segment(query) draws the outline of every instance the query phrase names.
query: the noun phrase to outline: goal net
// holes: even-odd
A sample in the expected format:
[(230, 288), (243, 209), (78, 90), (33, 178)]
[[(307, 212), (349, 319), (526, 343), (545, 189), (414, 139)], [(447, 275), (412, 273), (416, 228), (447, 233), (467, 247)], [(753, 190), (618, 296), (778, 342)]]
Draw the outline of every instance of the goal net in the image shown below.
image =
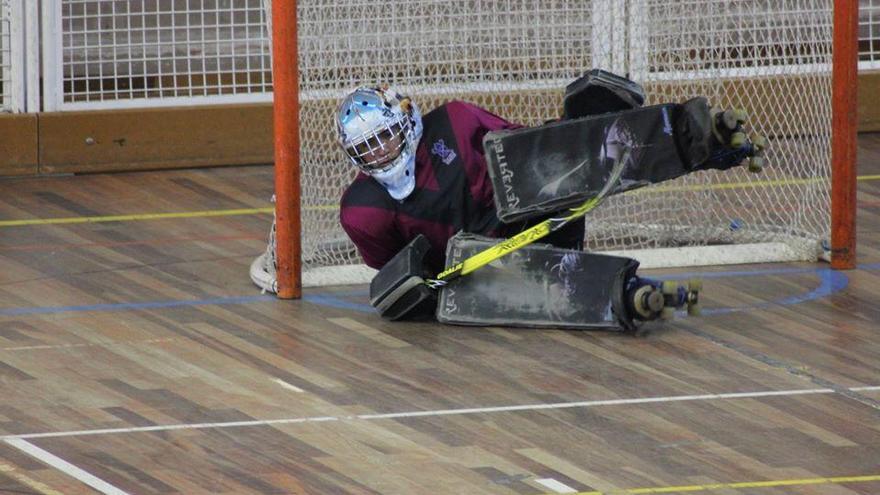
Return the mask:
[(831, 0), (697, 0), (670, 2), (663, 0), (599, 0), (576, 2), (549, 0), (422, 0), (403, 3), (355, 0), (303, 0), (298, 5), (298, 39), (301, 100), (301, 164), (304, 285), (362, 282), (371, 274), (359, 268), (360, 258), (338, 224), (338, 199), (356, 171), (343, 160), (334, 142), (333, 111), (339, 98), (356, 85), (388, 81), (414, 97), (425, 112), (454, 98), (474, 102), (513, 122), (532, 126), (559, 116), (565, 84), (595, 66), (630, 76), (645, 87), (649, 105), (703, 96), (724, 107), (741, 107), (748, 111), (753, 130), (771, 138), (764, 173), (753, 176), (741, 168), (725, 172), (704, 172), (611, 198), (587, 218), (586, 246), (594, 251), (623, 251), (636, 257), (680, 265), (816, 259), (829, 234), (832, 8)]
[[(389, 82), (413, 96), (425, 112), (454, 98), (473, 102), (514, 122), (532, 126), (560, 116), (565, 84), (593, 67), (629, 76), (644, 86), (650, 105), (704, 95), (717, 105), (747, 109), (753, 129), (771, 138), (765, 173), (751, 176), (742, 170), (702, 173), (612, 198), (587, 218), (586, 246), (593, 251), (623, 251), (646, 262), (651, 256), (680, 265), (816, 258), (829, 231), (832, 0), (582, 0), (415, 0), (406, 2), (379, 0), (298, 0), (300, 97), (303, 285), (364, 282), (371, 276), (339, 225), (338, 199), (355, 173), (334, 144), (333, 111), (339, 98), (356, 85)], [(272, 83), (269, 71), (269, 0), (174, 0), (127, 2), (92, 0), (44, 0), (52, 5), (43, 21), (43, 108), (50, 111), (146, 106), (268, 101)], [(8, 52), (6, 10), (0, 6), (0, 83), (7, 95)], [(271, 256), (264, 256), (262, 265), (271, 277)]]

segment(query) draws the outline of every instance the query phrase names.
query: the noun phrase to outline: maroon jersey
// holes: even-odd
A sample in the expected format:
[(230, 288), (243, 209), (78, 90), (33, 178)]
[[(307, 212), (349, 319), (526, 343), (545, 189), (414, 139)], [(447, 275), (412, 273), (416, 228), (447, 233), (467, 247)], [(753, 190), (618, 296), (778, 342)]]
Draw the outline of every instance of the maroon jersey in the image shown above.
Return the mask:
[[(496, 216), (492, 187), (483, 153), (482, 140), (488, 131), (521, 128), (477, 106), (455, 100), (435, 109), (423, 116), (423, 134), (417, 149), (415, 166), (416, 182), (414, 191), (402, 201), (394, 200), (380, 184), (364, 173), (360, 173), (344, 193), (341, 201), (340, 222), (367, 265), (379, 269), (419, 234), (424, 234), (433, 246), (425, 259), (428, 267), (438, 273), (443, 267), (447, 241), (459, 230), (489, 236), (506, 236), (523, 228), (525, 224), (505, 225)], [(575, 247), (583, 238), (583, 223), (579, 223), (581, 229), (575, 233), (575, 244), (568, 243), (565, 247)]]

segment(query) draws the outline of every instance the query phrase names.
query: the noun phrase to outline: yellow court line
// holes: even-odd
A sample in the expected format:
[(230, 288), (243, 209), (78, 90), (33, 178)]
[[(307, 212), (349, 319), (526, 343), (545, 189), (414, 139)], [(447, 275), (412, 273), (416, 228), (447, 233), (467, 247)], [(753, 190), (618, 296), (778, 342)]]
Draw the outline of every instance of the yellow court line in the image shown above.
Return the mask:
[[(814, 177), (816, 178), (767, 180), (744, 182), (739, 182), (704, 185), (700, 185), (655, 187), (644, 189), (636, 189), (626, 194), (653, 193), (676, 191), (727, 190), (728, 189), (770, 187), (774, 186), (789, 185), (805, 185), (831, 181), (830, 177)], [(880, 179), (880, 175), (866, 175), (857, 177), (857, 181), (867, 181)]]
[(631, 191), (625, 194), (650, 194), (674, 191), (695, 191), (724, 190), (746, 188), (753, 188), (768, 187), (784, 185), (804, 185), (818, 183), (831, 180), (827, 178), (811, 178), (807, 179), (785, 179), (726, 183), (703, 185), (667, 186), (654, 187), (645, 189), (638, 189)]
[(864, 476), (833, 477), (796, 479), (725, 483), (645, 488), (614, 490), (605, 492), (599, 491), (579, 492), (575, 495), (635, 495), (677, 493), (685, 493), (726, 489), (769, 488), (788, 486), (830, 484), (854, 483), (863, 482), (880, 481), (880, 475), (866, 475)]
[[(71, 217), (40, 219), (6, 220), (0, 221), (0, 228), (20, 226), (94, 223), (151, 220), (248, 215), (270, 213), (274, 212), (274, 207), (220, 210), (167, 213), (155, 213), (124, 215), (84, 217)], [(678, 191), (720, 190), (729, 189), (767, 187), (783, 185), (802, 185), (831, 180), (827, 178), (809, 178), (807, 179), (786, 179), (704, 185), (657, 187), (647, 189), (639, 189), (631, 191), (625, 194), (639, 194)], [(303, 207), (308, 211), (334, 211), (339, 209), (337, 205), (312, 205)], [(867, 175), (856, 178), (860, 181), (879, 180), (880, 175)]]
[(42, 219), (32, 219), (0, 221), (0, 227), (35, 225), (62, 224), (94, 223), (109, 222), (152, 220), (182, 218), (246, 215), (261, 213), (270, 213), (275, 209), (272, 207), (261, 208), (217, 210), (187, 212), (140, 214), (107, 216), (85, 217), (73, 217)]

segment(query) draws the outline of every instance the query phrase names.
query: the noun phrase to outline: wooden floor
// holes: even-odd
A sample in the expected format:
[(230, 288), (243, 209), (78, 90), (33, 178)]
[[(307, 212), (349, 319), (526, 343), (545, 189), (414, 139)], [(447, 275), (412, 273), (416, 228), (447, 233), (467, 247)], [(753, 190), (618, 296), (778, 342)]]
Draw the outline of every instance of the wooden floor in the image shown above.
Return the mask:
[[(859, 269), (833, 273), (825, 263), (720, 267), (705, 273), (706, 316), (659, 325), (643, 339), (607, 332), (464, 328), (384, 322), (368, 310), (365, 286), (307, 290), (305, 300), (284, 302), (259, 294), (246, 275), (249, 263), (264, 247), (269, 214), (144, 219), (143, 214), (267, 207), (272, 185), (270, 167), (6, 180), (0, 181), (0, 354), (0, 493), (261, 494), (544, 494), (561, 493), (880, 494), (880, 176), (880, 134), (860, 137)], [(11, 225), (8, 221), (135, 214), (134, 218), (111, 222)]]

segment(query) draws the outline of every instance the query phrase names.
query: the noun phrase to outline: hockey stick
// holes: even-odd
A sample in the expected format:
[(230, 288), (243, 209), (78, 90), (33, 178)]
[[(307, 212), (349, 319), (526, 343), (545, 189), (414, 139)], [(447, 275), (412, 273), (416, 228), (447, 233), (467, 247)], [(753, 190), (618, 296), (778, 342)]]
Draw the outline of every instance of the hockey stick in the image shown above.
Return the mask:
[(584, 215), (599, 206), (619, 182), (626, 164), (630, 158), (631, 148), (625, 147), (621, 157), (615, 162), (608, 179), (602, 189), (594, 196), (575, 208), (570, 208), (568, 216), (547, 219), (516, 235), (500, 242), (448, 268), (432, 279), (424, 280), (428, 286), (435, 289), (440, 288), (455, 279), (468, 274), (508, 254), (532, 243), (563, 227), (570, 222)]

